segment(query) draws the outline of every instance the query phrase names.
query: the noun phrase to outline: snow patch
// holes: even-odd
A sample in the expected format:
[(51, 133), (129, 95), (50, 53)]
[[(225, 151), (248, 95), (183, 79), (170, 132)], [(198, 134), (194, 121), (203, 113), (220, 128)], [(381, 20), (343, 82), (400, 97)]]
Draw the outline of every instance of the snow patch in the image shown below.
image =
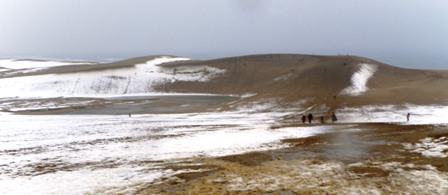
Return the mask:
[(422, 154), (423, 156), (430, 157), (443, 158), (447, 158), (448, 156), (448, 138), (444, 137), (439, 137), (441, 138), (436, 139), (429, 137), (420, 140), (420, 143), (413, 144), (407, 143), (409, 144), (404, 144), (404, 148), (408, 150), (411, 150), (411, 152), (418, 153)]
[(273, 79), (275, 80), (273, 81), (281, 81), (286, 80), (292, 76), (292, 73), (288, 73), (288, 74), (283, 75)]
[(351, 86), (348, 87), (341, 91), (341, 94), (356, 96), (360, 95), (368, 90), (367, 83), (369, 80), (377, 70), (377, 65), (364, 63), (357, 66), (359, 66), (358, 72), (357, 70), (352, 76), (351, 79)]

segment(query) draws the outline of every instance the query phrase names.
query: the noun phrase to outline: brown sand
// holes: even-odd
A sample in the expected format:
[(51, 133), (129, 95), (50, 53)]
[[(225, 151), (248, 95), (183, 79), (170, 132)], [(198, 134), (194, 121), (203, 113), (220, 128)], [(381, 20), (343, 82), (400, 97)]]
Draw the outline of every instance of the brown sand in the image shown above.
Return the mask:
[(447, 186), (443, 187), (439, 183), (448, 182), (448, 158), (427, 157), (404, 148), (403, 144), (410, 143), (414, 144), (427, 137), (437, 138), (442, 137), (448, 137), (448, 127), (443, 127), (419, 125), (409, 125), (387, 124), (377, 123), (379, 124), (354, 124), (359, 131), (344, 131), (325, 134), (304, 138), (283, 140), (283, 142), (291, 144), (291, 148), (272, 151), (256, 152), (212, 159), (204, 158), (194, 160), (203, 164), (193, 169), (208, 169), (208, 171), (182, 174), (156, 182), (141, 190), (139, 194), (345, 194), (349, 193), (370, 194), (374, 193), (389, 194), (409, 193), (414, 194), (439, 194), (448, 192)]
[[(195, 82), (176, 82), (159, 87), (173, 91), (202, 93), (231, 94), (254, 93), (258, 95), (246, 100), (255, 101), (261, 98), (279, 98), (287, 102), (309, 98), (314, 100), (309, 104), (329, 104), (336, 94), (339, 105), (354, 106), (377, 104), (400, 104), (404, 103), (423, 104), (432, 104), (445, 103), (448, 98), (448, 91), (444, 89), (448, 84), (448, 75), (446, 71), (415, 70), (395, 67), (365, 58), (352, 56), (319, 56), (284, 54), (274, 55), (255, 55), (196, 62), (177, 62), (173, 64), (161, 64), (165, 66), (207, 65), (226, 70), (226, 73), (210, 82), (203, 83)], [(379, 68), (367, 84), (370, 90), (363, 95), (354, 97), (339, 94), (342, 90), (351, 85), (351, 77), (361, 63), (376, 64)]]

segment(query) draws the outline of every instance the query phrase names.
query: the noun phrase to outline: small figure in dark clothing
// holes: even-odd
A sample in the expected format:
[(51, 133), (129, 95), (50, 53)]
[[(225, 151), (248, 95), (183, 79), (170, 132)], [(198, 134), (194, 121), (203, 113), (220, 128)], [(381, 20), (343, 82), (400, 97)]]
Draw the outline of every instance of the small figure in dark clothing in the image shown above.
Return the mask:
[(313, 115), (310, 113), (307, 118), (308, 118), (309, 123), (311, 124), (312, 123)]
[(332, 112), (332, 121), (333, 123), (338, 120), (337, 119), (337, 118), (334, 112)]
[(407, 119), (407, 122), (409, 122), (410, 118), (410, 113), (407, 113), (407, 117), (406, 115)]
[(304, 114), (301, 119), (302, 121), (302, 123), (306, 123), (306, 116)]
[(323, 125), (324, 121), (324, 116), (321, 116), (320, 119), (320, 120)]
[(129, 113), (129, 117), (131, 117), (131, 113)]

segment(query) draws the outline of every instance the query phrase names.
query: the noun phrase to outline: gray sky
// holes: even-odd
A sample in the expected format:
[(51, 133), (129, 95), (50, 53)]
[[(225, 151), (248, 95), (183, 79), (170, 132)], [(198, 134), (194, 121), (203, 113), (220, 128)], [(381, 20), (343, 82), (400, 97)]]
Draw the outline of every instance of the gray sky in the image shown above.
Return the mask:
[(443, 0), (277, 0), (95, 0), (0, 0), (0, 58), (11, 58), (105, 59), (109, 58), (118, 59), (145, 55), (168, 54), (200, 59), (263, 53), (289, 53), (331, 55), (346, 54), (363, 56), (402, 67), (436, 69), (448, 69), (448, 1)]

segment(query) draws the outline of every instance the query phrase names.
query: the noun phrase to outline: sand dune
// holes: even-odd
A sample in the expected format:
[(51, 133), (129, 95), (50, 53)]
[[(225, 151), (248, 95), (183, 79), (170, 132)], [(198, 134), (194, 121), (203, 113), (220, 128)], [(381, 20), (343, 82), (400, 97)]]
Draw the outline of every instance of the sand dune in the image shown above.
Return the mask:
[[(326, 56), (283, 54), (253, 55), (201, 61), (169, 56), (151, 56), (135, 58), (111, 63), (95, 64), (80, 64), (50, 67), (26, 70), (11, 70), (0, 73), (0, 78), (17, 79), (5, 82), (7, 86), (0, 86), (4, 91), (12, 86), (18, 91), (26, 91), (30, 94), (40, 94), (33, 89), (41, 89), (46, 94), (53, 90), (55, 96), (79, 96), (101, 94), (119, 95), (134, 93), (187, 93), (214, 94), (243, 96), (247, 94), (256, 94), (248, 98), (244, 98), (241, 102), (255, 102), (263, 99), (272, 98), (283, 104), (289, 104), (299, 101), (308, 100), (304, 107), (323, 108), (328, 112), (345, 107), (358, 107), (368, 105), (401, 105), (406, 104), (429, 105), (448, 104), (448, 92), (445, 88), (448, 84), (448, 71), (418, 70), (399, 68), (366, 58), (353, 56)], [(23, 83), (29, 81), (19, 79), (31, 76), (35, 76), (29, 85)], [(11, 83), (22, 83), (22, 86), (11, 85)]]
[[(446, 71), (418, 70), (399, 68), (366, 58), (351, 56), (326, 56), (292, 55), (285, 54), (283, 55), (258, 55), (229, 58), (198, 62), (178, 62), (174, 64), (165, 64), (173, 66), (204, 64), (226, 70), (226, 73), (210, 82), (203, 83), (191, 82), (180, 82), (170, 83), (159, 87), (175, 92), (215, 93), (220, 94), (230, 94), (253, 93), (257, 95), (248, 100), (255, 100), (259, 98), (278, 98), (284, 101), (296, 101), (302, 99), (313, 99), (310, 104), (324, 104), (328, 106), (355, 106), (377, 104), (446, 104), (448, 99), (448, 92), (445, 87), (448, 83), (448, 75)], [(376, 70), (367, 70), (367, 75), (359, 74), (364, 64)], [(346, 93), (348, 89), (354, 86), (355, 93)]]

